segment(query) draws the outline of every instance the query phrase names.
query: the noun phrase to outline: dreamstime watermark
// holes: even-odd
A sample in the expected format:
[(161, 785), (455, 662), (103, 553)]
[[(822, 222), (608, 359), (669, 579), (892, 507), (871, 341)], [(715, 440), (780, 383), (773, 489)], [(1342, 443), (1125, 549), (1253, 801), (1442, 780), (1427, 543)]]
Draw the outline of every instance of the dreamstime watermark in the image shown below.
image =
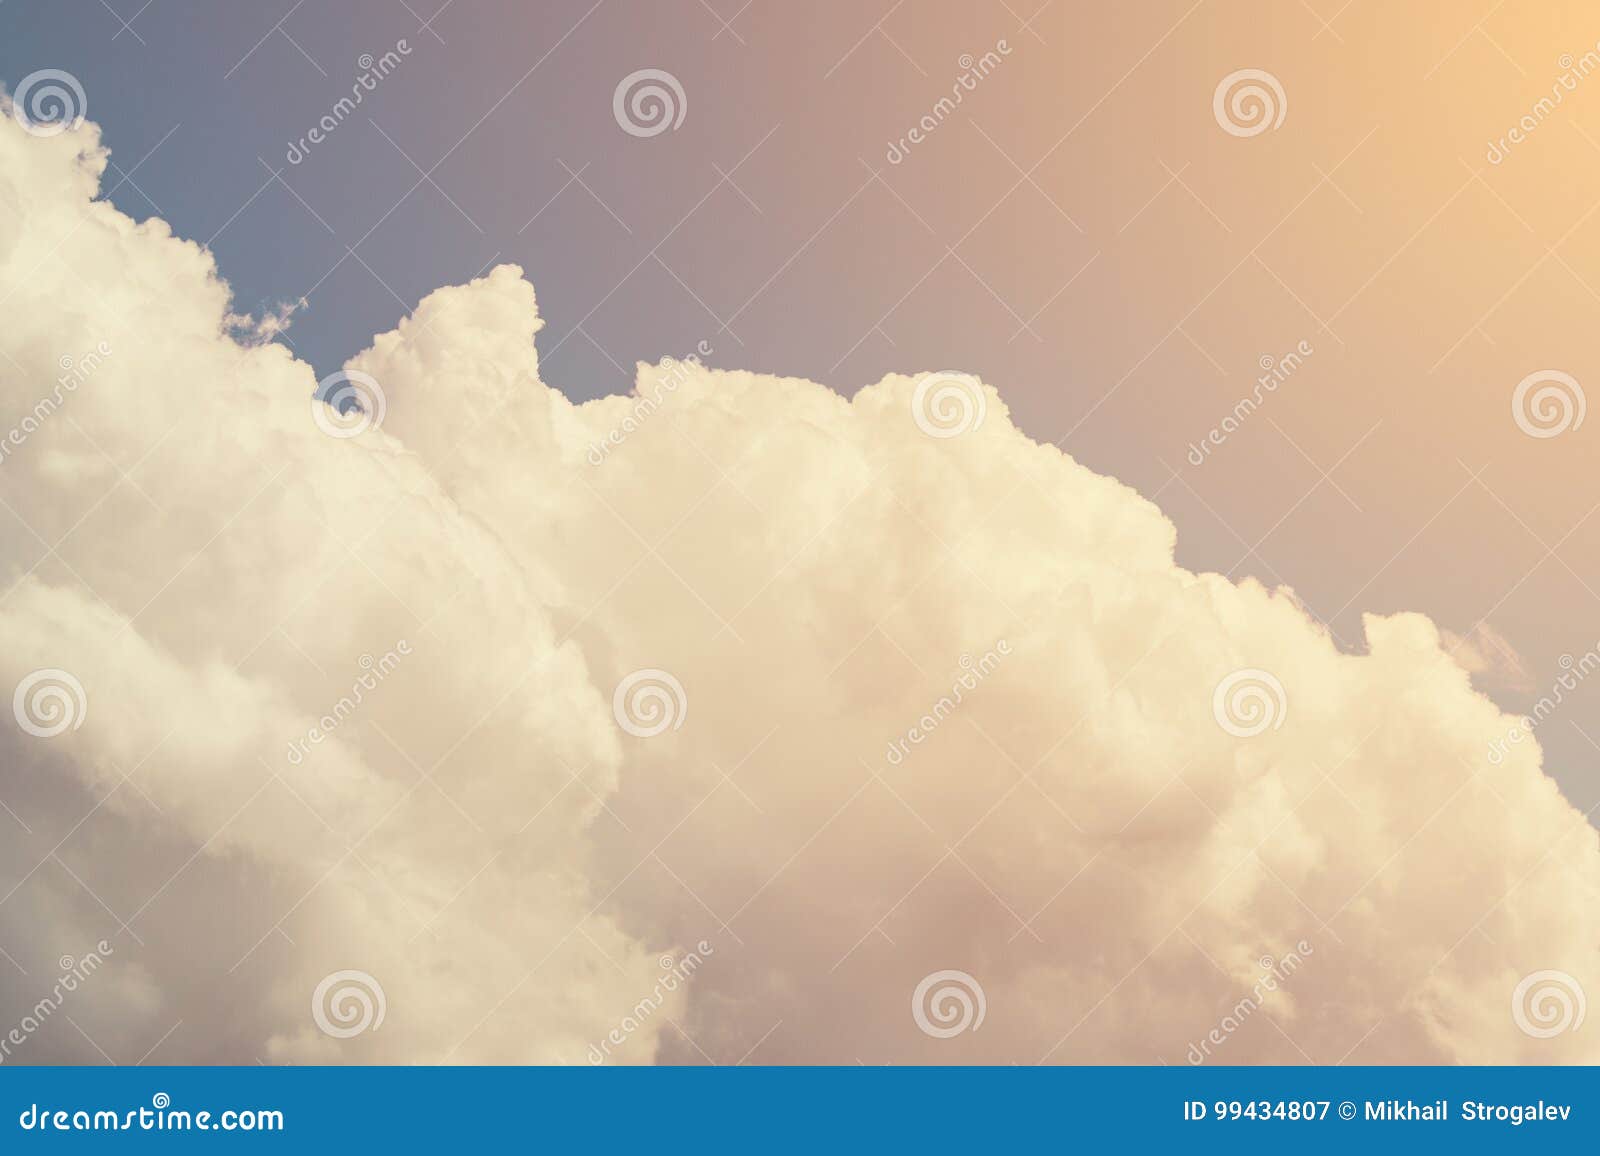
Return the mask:
[(1272, 73), (1256, 68), (1235, 70), (1223, 78), (1216, 87), (1213, 98), (1213, 112), (1217, 123), (1228, 134), (1243, 138), (1252, 137), (1281, 126), (1287, 114), (1287, 97), (1282, 85)]
[(379, 981), (367, 972), (353, 969), (333, 972), (319, 982), (311, 996), (311, 1014), (316, 1026), (332, 1038), (347, 1039), (380, 1028), (385, 1017), (387, 1005), (385, 993)]
[(951, 1038), (969, 1030), (975, 1032), (981, 1027), (987, 1008), (986, 996), (980, 983), (972, 974), (961, 970), (949, 969), (931, 972), (917, 984), (911, 996), (912, 1018), (918, 1028), (931, 1037), (943, 1039)]
[(687, 695), (680, 681), (668, 671), (654, 668), (644, 668), (630, 673), (620, 681), (614, 691), (613, 704), (614, 716), (619, 726), (628, 734), (642, 738), (656, 737), (669, 729), (676, 731), (681, 728), (687, 716)]
[(1500, 766), (1509, 752), (1509, 747), (1521, 744), (1563, 704), (1567, 693), (1573, 692), (1593, 672), (1600, 669), (1600, 642), (1576, 660), (1569, 654), (1562, 655), (1559, 660), (1563, 673), (1558, 675), (1549, 692), (1536, 701), (1529, 713), (1520, 717), (1519, 723), (1508, 728), (1505, 735), (1492, 741), (1488, 746), (1487, 759), (1493, 765)]
[(1489, 140), (1485, 157), (1491, 165), (1499, 165), (1506, 159), (1513, 147), (1523, 142), (1554, 113), (1557, 107), (1563, 103), (1565, 94), (1576, 90), (1579, 82), (1600, 67), (1600, 41), (1597, 45), (1575, 60), (1571, 53), (1563, 54), (1557, 62), (1562, 72), (1551, 85), (1550, 96), (1541, 96), (1511, 128), (1497, 140)]
[(30, 412), (0, 440), (0, 465), (17, 448), (21, 446), (52, 416), (63, 406), (68, 396), (76, 392), (112, 353), (109, 342), (101, 341), (92, 349), (76, 358), (63, 354), (57, 363), (62, 371), (52, 391), (37, 401)]
[(663, 974), (656, 982), (651, 993), (638, 1001), (630, 1012), (619, 1021), (599, 1044), (591, 1044), (587, 1053), (588, 1063), (598, 1066), (611, 1056), (613, 1048), (619, 1048), (666, 1004), (668, 996), (688, 981), (715, 950), (707, 940), (700, 940), (694, 950), (689, 951), (680, 960), (666, 954), (660, 958), (659, 965)]
[(68, 671), (56, 668), (43, 668), (32, 671), (21, 679), (14, 690), (13, 701), (14, 718), (23, 731), (35, 737), (49, 739), (81, 727), (87, 713), (87, 697), (82, 683)]
[(1215, 447), (1221, 446), (1263, 403), (1268, 395), (1273, 393), (1294, 374), (1315, 351), (1309, 341), (1302, 340), (1290, 351), (1277, 358), (1263, 354), (1257, 362), (1262, 372), (1257, 379), (1251, 393), (1239, 399), (1225, 418), (1197, 443), (1190, 443), (1186, 458), (1193, 467), (1201, 466)]
[(64, 1003), (67, 997), (100, 968), (106, 957), (115, 953), (107, 940), (100, 940), (91, 951), (79, 958), (64, 955), (57, 961), (60, 973), (51, 992), (39, 1000), (4, 1037), (0, 1037), (0, 1064), (10, 1058), (13, 1050), (23, 1045)]
[(170, 1132), (203, 1131), (285, 1131), (285, 1120), (283, 1111), (272, 1109), (226, 1109), (221, 1111), (173, 1109), (170, 1094), (158, 1092), (151, 1098), (151, 1106), (121, 1112), (112, 1110), (56, 1109), (32, 1103), (18, 1115), (18, 1126), (24, 1130), (57, 1131), (145, 1131)]
[(370, 654), (363, 654), (357, 663), (362, 672), (352, 684), (350, 693), (340, 698), (329, 712), (319, 718), (316, 724), (309, 728), (303, 738), (296, 738), (287, 745), (286, 759), (289, 764), (299, 766), (309, 754), (311, 746), (320, 745), (351, 717), (364, 700), (366, 692), (372, 691), (397, 668), (402, 658), (410, 655), (413, 651), (407, 639), (400, 639), (393, 648), (375, 660)]
[(1546, 439), (1580, 428), (1586, 413), (1586, 397), (1580, 383), (1571, 375), (1560, 370), (1546, 369), (1529, 374), (1514, 389), (1511, 400), (1512, 416), (1519, 429), (1530, 437)]
[(1314, 951), (1314, 947), (1302, 938), (1293, 949), (1277, 959), (1269, 955), (1258, 960), (1261, 973), (1250, 989), (1197, 1044), (1191, 1042), (1185, 1057), (1191, 1065), (1202, 1065), (1210, 1056), (1213, 1048), (1218, 1047), (1242, 1027), (1246, 1022), (1282, 984), (1295, 974)]
[(697, 344), (696, 352), (683, 360), (668, 358), (661, 363), (664, 370), (657, 378), (652, 394), (647, 397), (641, 393), (623, 421), (598, 441), (591, 442), (586, 458), (593, 467), (602, 465), (613, 448), (619, 446), (661, 408), (668, 395), (674, 393), (687, 380), (692, 369), (701, 367), (701, 358), (712, 355), (712, 347), (709, 341), (703, 340)]
[(1244, 668), (1231, 673), (1220, 681), (1214, 691), (1212, 703), (1213, 716), (1218, 725), (1229, 734), (1241, 738), (1252, 738), (1282, 727), (1287, 713), (1287, 697), (1282, 683), (1270, 672), (1255, 668)]
[(648, 68), (638, 70), (624, 77), (615, 88), (613, 98), (613, 113), (617, 124), (632, 137), (649, 138), (679, 127), (686, 116), (687, 100), (682, 84), (674, 75), (661, 69)]
[(934, 438), (953, 438), (980, 428), (986, 415), (987, 400), (985, 389), (974, 375), (953, 371), (941, 371), (922, 375), (913, 392), (910, 407), (914, 421), (922, 432)]
[(11, 99), (13, 117), (26, 132), (37, 137), (51, 137), (79, 128), (86, 117), (86, 94), (80, 81), (71, 73), (57, 69), (44, 69), (29, 74), (18, 83)]
[(322, 378), (310, 401), (312, 418), (322, 431), (332, 437), (343, 439), (356, 437), (380, 426), (386, 413), (386, 396), (381, 386), (371, 375), (355, 370), (342, 370)]
[(1578, 1032), (1586, 1015), (1586, 997), (1580, 982), (1568, 973), (1557, 970), (1539, 970), (1524, 976), (1513, 990), (1510, 1002), (1512, 1020), (1520, 1030), (1533, 1038), (1548, 1039), (1569, 1031)]
[(970, 654), (963, 654), (958, 663), (959, 671), (952, 682), (950, 693), (939, 698), (925, 714), (906, 732), (904, 737), (891, 740), (887, 747), (885, 759), (890, 766), (897, 766), (912, 753), (911, 747), (921, 745), (964, 702), (964, 691), (972, 691), (999, 666), (1001, 658), (1013, 653), (1008, 640), (1000, 639), (978, 659), (974, 660)]
[(286, 160), (291, 165), (299, 165), (307, 158), (312, 148), (327, 139), (363, 102), (367, 94), (376, 90), (378, 82), (392, 74), (412, 51), (406, 39), (402, 38), (396, 41), (395, 47), (376, 59), (370, 52), (359, 55), (357, 62), (361, 72), (351, 87), (351, 96), (342, 97), (313, 126), (306, 134), (287, 145)]
[(898, 165), (904, 161), (912, 149), (930, 136), (962, 103), (966, 94), (976, 90), (979, 82), (991, 74), (1013, 51), (1007, 40), (1003, 38), (997, 41), (995, 47), (976, 59), (971, 53), (964, 53), (956, 60), (961, 71), (951, 86), (951, 95), (942, 97), (898, 140), (887, 142), (886, 159), (890, 165)]

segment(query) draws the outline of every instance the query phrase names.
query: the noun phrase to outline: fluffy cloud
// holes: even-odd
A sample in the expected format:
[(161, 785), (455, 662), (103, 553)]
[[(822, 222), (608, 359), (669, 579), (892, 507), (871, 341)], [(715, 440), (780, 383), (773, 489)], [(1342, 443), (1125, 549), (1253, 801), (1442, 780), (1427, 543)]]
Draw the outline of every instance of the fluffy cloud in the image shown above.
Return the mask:
[[(575, 405), (538, 377), (534, 290), (514, 266), (436, 294), (344, 368), (383, 392), (382, 423), (344, 438), (309, 366), (245, 335), (208, 252), (96, 200), (105, 158), (94, 129), (34, 138), (0, 121), (0, 349), (1, 501), (0, 687), (53, 668), (83, 686), (81, 725), (49, 739), (4, 727), (0, 796), (16, 814), (0, 863), (0, 945), (19, 960), (4, 982), (6, 1015), (34, 1006), (57, 959), (106, 938), (116, 955), (67, 1012), (99, 1049), (124, 1062), (159, 1042), (163, 1061), (552, 1062), (614, 1061), (1182, 1062), (1197, 1043), (1217, 1062), (1595, 1062), (1595, 1033), (1529, 1034), (1548, 1002), (1512, 997), (1524, 975), (1555, 970), (1600, 991), (1597, 833), (1544, 776), (1532, 741), (1491, 766), (1484, 753), (1512, 722), (1471, 685), (1423, 616), (1368, 617), (1364, 654), (1342, 653), (1288, 592), (1179, 569), (1172, 523), (1136, 492), (1019, 433), (994, 390), (964, 377), (891, 376), (847, 399), (816, 383), (668, 362), (639, 368), (636, 394)], [(318, 984), (341, 970), (367, 972), (383, 989), (382, 1025), (343, 1039)], [(948, 969), (985, 1008), (981, 1027), (945, 1037), (925, 1030), (956, 1004), (912, 998), (923, 978)], [(92, 1059), (77, 1032), (53, 1023), (15, 1057)], [(614, 695), (639, 670), (662, 696)]]

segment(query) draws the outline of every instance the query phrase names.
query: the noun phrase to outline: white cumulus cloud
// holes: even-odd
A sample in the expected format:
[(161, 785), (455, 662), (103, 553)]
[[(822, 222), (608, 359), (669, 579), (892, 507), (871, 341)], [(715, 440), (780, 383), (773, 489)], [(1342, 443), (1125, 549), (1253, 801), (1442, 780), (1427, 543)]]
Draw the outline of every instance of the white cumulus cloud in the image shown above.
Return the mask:
[[(81, 725), (49, 738), (0, 727), (0, 796), (15, 813), (0, 868), (0, 947), (39, 964), (0, 979), (6, 1015), (34, 1006), (53, 961), (106, 939), (116, 951), (70, 1012), (101, 1050), (128, 1062), (159, 1041), (164, 1061), (529, 1062), (607, 1062), (1184, 1062), (1198, 1043), (1214, 1062), (1596, 1062), (1594, 1031), (1529, 1032), (1511, 1001), (1525, 975), (1552, 970), (1600, 993), (1597, 832), (1559, 793), (1530, 741), (1491, 767), (1483, 752), (1512, 722), (1472, 686), (1425, 616), (1367, 617), (1365, 653), (1342, 653), (1288, 592), (1179, 568), (1173, 526), (1150, 501), (1015, 429), (999, 393), (963, 375), (946, 375), (971, 395), (933, 433), (914, 411), (926, 374), (891, 375), (848, 400), (820, 384), (670, 361), (639, 367), (636, 393), (576, 405), (539, 378), (535, 291), (515, 266), (433, 294), (343, 369), (382, 390), (382, 422), (344, 438), (314, 415), (317, 373), (241, 325), (208, 251), (96, 200), (106, 156), (93, 125), (46, 139), (28, 135), (0, 120), (0, 542), (0, 688), (57, 668), (82, 684)], [(344, 1039), (312, 1011), (313, 992), (335, 972), (364, 972), (382, 992), (383, 1021)], [(963, 973), (981, 992), (982, 1020), (950, 1035), (910, 1002), (937, 972)], [(620, 725), (618, 686), (642, 670), (657, 690), (650, 725)], [(84, 1058), (80, 1038), (55, 1024), (15, 1056)]]

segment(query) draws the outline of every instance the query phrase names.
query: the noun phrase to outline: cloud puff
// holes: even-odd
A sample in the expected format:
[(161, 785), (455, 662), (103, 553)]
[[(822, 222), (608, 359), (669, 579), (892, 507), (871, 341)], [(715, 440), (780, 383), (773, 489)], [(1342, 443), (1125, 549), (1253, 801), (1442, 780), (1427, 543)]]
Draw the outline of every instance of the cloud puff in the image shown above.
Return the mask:
[[(539, 378), (535, 293), (515, 266), (433, 294), (325, 386), (284, 348), (242, 333), (209, 252), (95, 200), (106, 157), (93, 127), (39, 139), (0, 122), (0, 469), (1, 687), (60, 670), (77, 724), (50, 738), (6, 726), (0, 794), (17, 818), (0, 866), (0, 945), (16, 957), (4, 1010), (32, 1007), (56, 957), (107, 939), (120, 998), (87, 990), (71, 1014), (98, 1048), (122, 1062), (158, 1043), (164, 1061), (471, 1062), (1183, 1062), (1595, 1062), (1594, 1032), (1541, 1032), (1551, 1002), (1518, 983), (1543, 970), (1600, 991), (1597, 833), (1544, 776), (1531, 740), (1492, 766), (1483, 753), (1509, 726), (1418, 614), (1366, 618), (1366, 652), (1344, 654), (1287, 592), (1175, 566), (1175, 528), (1150, 501), (1018, 432), (995, 390), (961, 374), (893, 375), (847, 399), (818, 384), (671, 361), (639, 368), (635, 394), (575, 405)], [(15, 1057), (91, 1059), (77, 1034), (51, 1025)], [(323, 405), (344, 383), (366, 412)]]

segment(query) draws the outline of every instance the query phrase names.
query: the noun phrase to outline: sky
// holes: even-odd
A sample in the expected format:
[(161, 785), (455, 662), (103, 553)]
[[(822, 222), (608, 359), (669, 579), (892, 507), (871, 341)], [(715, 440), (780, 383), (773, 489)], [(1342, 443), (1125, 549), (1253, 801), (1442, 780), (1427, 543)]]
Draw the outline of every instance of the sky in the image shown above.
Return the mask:
[[(1000, 383), (1025, 429), (1161, 500), (1179, 519), (1187, 564), (1289, 585), (1353, 648), (1362, 608), (1424, 610), (1459, 635), (1483, 634), (1505, 705), (1524, 711), (1600, 638), (1582, 436), (1533, 440), (1508, 421), (1512, 390), (1529, 374), (1553, 368), (1584, 381), (1593, 351), (1582, 338), (1600, 296), (1587, 272), (1599, 231), (1586, 190), (1600, 133), (1585, 79), (1496, 165), (1488, 153), (1600, 38), (1582, 5), (1542, 5), (1537, 16), (1453, 5), (1154, 5), (1110, 17), (1079, 5), (876, 7), (851, 20), (768, 5), (544, 4), (287, 3), (243, 13), (226, 5), (118, 4), (9, 4), (0, 68), (13, 83), (44, 61), (80, 76), (114, 155), (112, 202), (137, 219), (156, 214), (218, 254), (241, 311), (261, 315), (304, 300), (285, 339), (326, 374), (437, 288), (514, 260), (545, 283), (550, 378), (577, 399), (625, 388), (637, 363), (710, 345), (709, 364), (807, 376), (848, 394), (892, 369), (960, 369)], [(1279, 78), (1292, 111), (1274, 131), (1243, 138), (1219, 130), (1211, 97), (1221, 76), (1257, 65)], [(618, 129), (610, 98), (623, 75), (664, 64), (682, 83), (687, 109), (675, 130), (643, 138)], [(1565, 788), (1585, 807), (1600, 799), (1594, 698), (1581, 694), (1545, 732)], [(1195, 467), (1189, 454), (1255, 387), (1263, 357), (1276, 363), (1304, 342), (1316, 351), (1269, 408)], [(359, 81), (363, 53), (378, 58), (405, 40), (410, 51), (298, 165), (288, 153)], [(891, 147), (929, 114), (938, 126), (890, 163)], [(965, 90), (958, 79), (989, 52), (999, 59)], [(947, 116), (933, 110), (956, 89), (965, 97)]]
[[(131, 963), (77, 1033), (40, 1034), (35, 1055), (130, 1062), (160, 1038), (182, 1059), (582, 1061), (666, 971), (706, 958), (619, 1047), (628, 1060), (816, 1062), (1175, 1061), (1292, 953), (1301, 988), (1219, 1047), (1236, 1061), (1562, 1058), (1505, 1013), (1520, 978), (1594, 968), (1571, 914), (1594, 911), (1600, 622), (1583, 383), (1592, 380), (1600, 194), (1600, 28), (1583, 6), (1256, 4), (878, 6), (824, 13), (782, 5), (426, 2), (10, 4), (1, 9), (0, 80), (14, 94), (43, 68), (75, 78), (86, 125), (52, 138), (8, 126), (3, 245), (9, 405), (21, 416), (65, 366), (118, 400), (51, 422), (3, 463), (13, 676), (81, 666), (92, 712), (73, 733), (15, 748), (5, 946), (27, 982), (102, 939)], [(321, 977), (387, 975), (388, 1018), (350, 1045), (298, 1012)], [(953, 1046), (903, 1013), (918, 980), (946, 972), (985, 991), (986, 1022)], [(291, 745), (372, 661), (396, 653), (395, 684), (333, 742)], [(341, 371), (374, 423), (303, 401)], [(633, 672), (677, 725), (623, 724)], [(955, 679), (975, 700), (952, 728), (920, 724)], [(227, 737), (193, 735), (169, 696), (230, 722)], [(187, 911), (231, 914), (201, 952)], [(1536, 748), (1505, 736), (1543, 696)], [(1222, 692), (1229, 672), (1249, 674), (1242, 705)], [(244, 992), (263, 1010), (223, 1031)], [(628, 96), (653, 83), (666, 119)]]

